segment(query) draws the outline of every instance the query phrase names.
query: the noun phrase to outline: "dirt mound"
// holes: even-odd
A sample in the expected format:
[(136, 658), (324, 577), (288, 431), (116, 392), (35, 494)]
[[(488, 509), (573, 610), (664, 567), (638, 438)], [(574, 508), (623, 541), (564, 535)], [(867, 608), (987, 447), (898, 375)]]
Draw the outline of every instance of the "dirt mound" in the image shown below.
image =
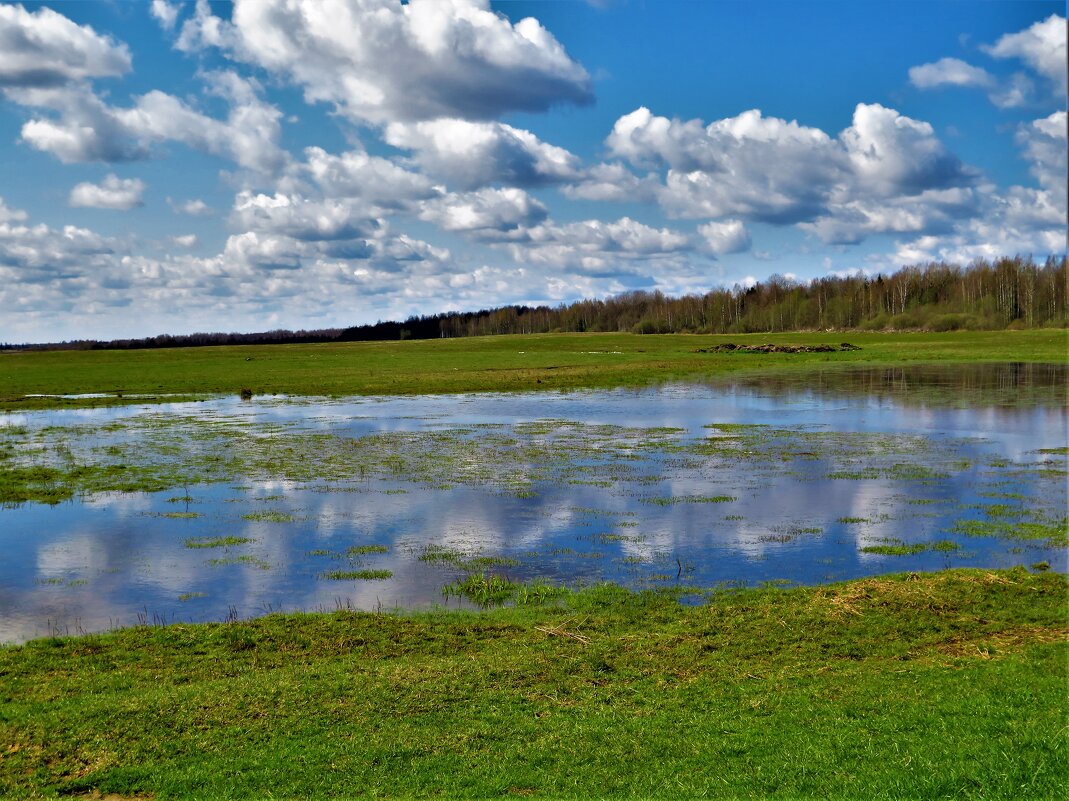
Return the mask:
[(849, 343), (810, 345), (779, 345), (771, 344), (749, 345), (740, 345), (732, 343), (723, 343), (710, 348), (701, 348), (694, 350), (697, 353), (803, 353), (839, 352), (860, 350), (860, 347)]

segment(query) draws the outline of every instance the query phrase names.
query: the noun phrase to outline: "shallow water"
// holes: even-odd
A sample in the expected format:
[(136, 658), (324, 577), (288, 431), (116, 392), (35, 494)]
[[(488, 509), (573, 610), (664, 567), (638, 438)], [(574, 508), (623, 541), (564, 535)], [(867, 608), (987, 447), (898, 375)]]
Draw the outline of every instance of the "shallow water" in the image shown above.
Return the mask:
[[(158, 492), (99, 492), (52, 506), (31, 502), (0, 510), (0, 642), (131, 625), (240, 618), (277, 610), (366, 609), (466, 603), (444, 596), (441, 588), (473, 572), (570, 584), (610, 580), (634, 587), (708, 587), (767, 582), (813, 584), (893, 571), (1047, 564), (1066, 571), (1066, 550), (1049, 539), (1066, 528), (1066, 453), (1067, 429), (1064, 365), (831, 371), (773, 376), (714, 385), (679, 384), (641, 390), (342, 399), (270, 398), (27, 413), (0, 417), (0, 428), (24, 465), (113, 459), (134, 465), (163, 465), (169, 489)], [(390, 578), (328, 578), (331, 571), (390, 571)], [(348, 553), (363, 546), (381, 546), (371, 553)]]

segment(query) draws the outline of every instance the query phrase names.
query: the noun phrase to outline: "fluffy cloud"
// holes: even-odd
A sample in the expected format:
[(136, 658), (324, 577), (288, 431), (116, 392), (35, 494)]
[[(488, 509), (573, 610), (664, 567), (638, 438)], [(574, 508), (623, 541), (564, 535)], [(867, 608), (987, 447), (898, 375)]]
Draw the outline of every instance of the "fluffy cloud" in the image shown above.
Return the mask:
[(910, 82), (917, 88), (928, 89), (944, 86), (976, 87), (987, 88), (993, 85), (994, 77), (985, 70), (974, 66), (955, 58), (943, 58), (936, 62), (913, 67), (909, 71)]
[(841, 202), (830, 204), (827, 213), (814, 221), (798, 224), (801, 229), (814, 233), (826, 244), (858, 244), (871, 235), (891, 233), (906, 234), (945, 234), (951, 232), (962, 221), (980, 214), (991, 192), (991, 187), (964, 187), (958, 188), (926, 190), (917, 195), (879, 198), (851, 198)]
[(42, 224), (26, 225), (27, 215), (20, 210), (10, 209), (0, 199), (0, 286), (7, 292), (21, 293), (29, 285), (45, 284), (60, 279), (79, 280), (103, 263), (101, 259), (116, 253), (120, 246), (113, 240), (99, 235), (87, 229), (69, 225), (58, 229)]
[(27, 214), (22, 210), (8, 207), (2, 197), (0, 197), (0, 224), (23, 221), (27, 218)]
[(544, 206), (521, 189), (516, 188), (486, 189), (464, 194), (451, 194), (425, 203), (420, 218), (448, 231), (478, 232), (491, 238), (501, 232), (512, 231), (539, 223), (547, 217), (547, 211)]
[(1069, 166), (1067, 154), (1067, 111), (1058, 111), (1049, 116), (1019, 127), (1016, 137), (1017, 144), (1022, 148), (1025, 158), (1032, 163), (1030, 170), (1042, 187), (1060, 196), (1064, 202), (1066, 194), (1067, 170)]
[(393, 123), (386, 128), (384, 138), (388, 144), (414, 152), (414, 160), (428, 173), (442, 178), (459, 187), (469, 189), (496, 182), (525, 186), (574, 180), (580, 177), (579, 160), (566, 150), (543, 142), (530, 132), (497, 122), (471, 122), (460, 119), (437, 119), (429, 121), (412, 123)]
[(1000, 194), (991, 186), (980, 187), (974, 212), (965, 216), (937, 236), (927, 233), (914, 239), (899, 242), (893, 258), (897, 264), (939, 259), (964, 263), (977, 258), (993, 259), (1007, 254), (1032, 253), (1041, 258), (1049, 254), (1064, 254), (1066, 247), (1066, 221), (1069, 217), (1069, 182), (1067, 178), (1069, 138), (1066, 133), (1067, 113), (1061, 111), (1019, 126), (1016, 139), (1040, 188), (1012, 186)]
[(406, 263), (425, 262), (440, 264), (449, 258), (449, 252), (403, 234), (392, 234), (385, 221), (374, 216), (374, 209), (356, 199), (312, 199), (281, 193), (266, 195), (243, 191), (236, 196), (231, 222), (234, 227), (249, 229), (228, 238), (223, 257), (254, 269), (281, 270), (297, 270), (324, 259), (338, 262), (369, 261), (382, 271), (404, 271)]
[(862, 190), (882, 196), (914, 195), (930, 189), (940, 189), (972, 183), (976, 176), (975, 172), (965, 167), (956, 156), (948, 152), (936, 137), (930, 124), (912, 119), (877, 104), (857, 104), (853, 119), (853, 125), (842, 132), (839, 138), (850, 160), (855, 178)]
[[(643, 107), (619, 119), (605, 142), (612, 154), (640, 166), (668, 166), (663, 185), (658, 190), (659, 203), (670, 214), (681, 217), (718, 219), (724, 218), (785, 224), (812, 223), (823, 219), (829, 236), (832, 226), (826, 219), (840, 211), (858, 222), (859, 204), (874, 206), (930, 192), (967, 187), (976, 181), (976, 172), (966, 167), (937, 140), (931, 126), (874, 103), (857, 105), (852, 125), (833, 139), (820, 130), (765, 116), (756, 110), (706, 125), (697, 120), (686, 122), (659, 117)], [(849, 238), (880, 232), (877, 217), (865, 215), (865, 225), (854, 225)], [(844, 225), (836, 225), (835, 237), (843, 236)]]
[[(161, 258), (130, 254), (120, 242), (74, 226), (55, 228), (42, 224), (25, 224), (27, 215), (0, 202), (0, 309), (0, 340), (19, 341), (92, 336), (137, 336), (168, 331), (219, 330), (220, 320), (240, 331), (280, 327), (349, 325), (357, 319), (394, 317), (426, 309), (429, 304), (456, 304), (455, 298), (469, 290), (451, 287), (458, 275), (451, 272), (448, 252), (402, 234), (369, 240), (357, 256), (331, 255), (350, 247), (351, 242), (303, 242), (280, 234), (256, 231), (233, 235), (219, 254), (206, 258), (172, 252)], [(173, 237), (173, 244), (182, 248), (196, 246), (195, 236)], [(142, 328), (149, 319), (153, 328)]]
[(564, 185), (561, 190), (568, 198), (596, 201), (625, 202), (648, 202), (656, 199), (658, 180), (652, 172), (642, 177), (636, 176), (620, 163), (604, 163), (595, 165), (583, 171), (580, 178), (577, 182)]
[(288, 158), (278, 145), (280, 111), (259, 98), (255, 85), (229, 72), (206, 74), (210, 91), (230, 101), (230, 112), (225, 122), (204, 115), (173, 96), (154, 90), (138, 97), (130, 108), (118, 108), (107, 105), (84, 85), (46, 89), (21, 89), (8, 91), (9, 97), (23, 105), (58, 112), (58, 118), (36, 118), (25, 123), (21, 132), (22, 140), (36, 149), (51, 153), (65, 163), (94, 161), (121, 162), (148, 158), (151, 145), (172, 141), (232, 160), (246, 168), (267, 172), (280, 170)]
[(230, 23), (212, 15), (206, 1), (198, 0), (194, 16), (184, 24), (176, 46), (189, 51), (208, 46), (224, 48), (230, 57), (262, 67), (303, 88), (307, 102), (328, 102), (352, 119), (380, 123), (452, 117), (489, 120), (507, 111), (542, 111), (559, 102), (586, 103), (591, 99), (590, 80), (585, 70), (568, 56), (559, 42), (531, 17), (513, 24), (490, 9), (488, 0), (414, 0), (404, 5), (398, 0), (236, 0)]
[(198, 243), (198, 237), (194, 234), (188, 234), (186, 235), (179, 235), (171, 237), (170, 240), (173, 244), (180, 247), (189, 248), (195, 247)]
[(150, 12), (159, 22), (164, 29), (169, 31), (174, 29), (177, 20), (179, 9), (178, 7), (167, 2), (167, 0), (152, 0), (150, 7)]
[(177, 202), (168, 197), (167, 202), (175, 212), (192, 216), (207, 216), (212, 213), (212, 209), (202, 199), (193, 199), (183, 202)]
[[(512, 258), (518, 262), (566, 268), (588, 275), (617, 275), (648, 268), (648, 262), (676, 256), (694, 249), (688, 235), (667, 228), (657, 229), (624, 216), (615, 222), (588, 220), (564, 224), (547, 223), (517, 231), (507, 248)], [(628, 262), (639, 262), (638, 266), (628, 266)]]
[(0, 10), (0, 87), (52, 87), (91, 78), (119, 76), (129, 71), (131, 66), (130, 54), (126, 46), (98, 34), (88, 26), (80, 26), (64, 16), (46, 7), (31, 13), (19, 5), (1, 5)]
[(296, 241), (288, 237), (250, 231), (241, 234), (230, 236), (225, 244), (223, 256), (228, 262), (268, 270), (298, 270), (301, 266), (301, 249)]
[(313, 200), (277, 193), (272, 196), (245, 191), (237, 196), (232, 217), (233, 225), (305, 241), (322, 241), (339, 240), (370, 236), (382, 227), (382, 223), (368, 214), (367, 210), (355, 202), (338, 200)]
[(403, 208), (414, 201), (432, 197), (440, 193), (431, 180), (422, 174), (410, 171), (387, 159), (369, 156), (361, 147), (338, 155), (330, 154), (317, 146), (305, 149), (306, 162), (300, 166), (300, 173), (309, 177), (327, 197), (360, 198), (372, 204), (385, 208)]
[(1053, 14), (1048, 18), (1020, 32), (1003, 35), (995, 44), (984, 48), (987, 53), (996, 58), (1015, 58), (1022, 61), (1038, 73), (1050, 80), (1063, 100), (1069, 86), (1069, 77), (1067, 73), (1067, 19)]
[(1066, 111), (1061, 111), (1019, 126), (1015, 139), (1024, 157), (1030, 163), (1030, 171), (1039, 185), (1039, 189), (1017, 186), (1011, 187), (997, 202), (997, 207), (987, 218), (1002, 221), (1005, 227), (1024, 236), (1030, 231), (1040, 234), (1048, 252), (1065, 252), (1065, 224), (1069, 217), (1069, 137), (1066, 132), (1069, 121)]
[(910, 82), (919, 89), (935, 89), (948, 86), (981, 88), (986, 91), (991, 102), (1001, 109), (1023, 106), (1034, 91), (1032, 83), (1024, 74), (1016, 73), (1002, 82), (983, 69), (954, 58), (944, 58), (939, 61), (910, 68), (909, 72)]
[(711, 222), (698, 227), (698, 233), (704, 237), (707, 248), (715, 255), (724, 255), (747, 251), (751, 246), (751, 239), (749, 233), (743, 223), (739, 220), (730, 220), (722, 222)]
[(119, 210), (127, 210), (143, 205), (142, 200), (145, 185), (140, 179), (119, 179), (115, 174), (110, 174), (99, 184), (85, 182), (77, 184), (71, 191), (69, 197), (69, 205), (76, 207), (84, 207)]
[(842, 149), (822, 131), (774, 118), (765, 118), (757, 109), (704, 126), (697, 120), (686, 122), (654, 116), (647, 108), (641, 108), (618, 120), (606, 142), (610, 152), (639, 166), (663, 164), (670, 168), (658, 198), (668, 213), (682, 217), (712, 218), (735, 216), (753, 220), (788, 223), (816, 216), (824, 207), (831, 190), (848, 176), (849, 166)]

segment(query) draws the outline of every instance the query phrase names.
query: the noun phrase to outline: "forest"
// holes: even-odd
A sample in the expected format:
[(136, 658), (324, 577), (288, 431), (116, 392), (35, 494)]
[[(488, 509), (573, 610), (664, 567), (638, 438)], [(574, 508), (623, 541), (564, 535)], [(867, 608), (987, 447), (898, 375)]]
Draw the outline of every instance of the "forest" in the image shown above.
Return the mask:
[(704, 294), (670, 298), (659, 291), (633, 291), (601, 300), (591, 299), (555, 306), (507, 306), (471, 312), (450, 312), (338, 329), (173, 335), (105, 341), (87, 340), (59, 343), (0, 346), (9, 349), (119, 349), (185, 347), (213, 345), (374, 341), (567, 332), (700, 333), (755, 333), (818, 330), (982, 330), (1067, 326), (1067, 258), (1048, 258), (1043, 264), (1020, 256), (976, 261), (966, 266), (937, 262), (905, 267), (890, 274), (827, 276), (800, 283), (776, 274), (754, 285), (715, 289)]

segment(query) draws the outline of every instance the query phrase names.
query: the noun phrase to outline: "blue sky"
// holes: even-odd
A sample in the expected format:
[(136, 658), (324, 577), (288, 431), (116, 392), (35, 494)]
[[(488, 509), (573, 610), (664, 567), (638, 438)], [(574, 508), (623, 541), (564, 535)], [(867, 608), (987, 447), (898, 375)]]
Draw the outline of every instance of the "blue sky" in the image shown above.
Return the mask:
[(889, 271), (908, 263), (1030, 254), (1039, 259), (1066, 251), (1066, 23), (1061, 2), (637, 2), (484, 2), (480, 0), (241, 0), (235, 3), (153, 2), (5, 3), (0, 11), (0, 341), (43, 341), (211, 331), (317, 328), (514, 303), (557, 303), (645, 288), (681, 295), (782, 274), (803, 281), (829, 273)]

